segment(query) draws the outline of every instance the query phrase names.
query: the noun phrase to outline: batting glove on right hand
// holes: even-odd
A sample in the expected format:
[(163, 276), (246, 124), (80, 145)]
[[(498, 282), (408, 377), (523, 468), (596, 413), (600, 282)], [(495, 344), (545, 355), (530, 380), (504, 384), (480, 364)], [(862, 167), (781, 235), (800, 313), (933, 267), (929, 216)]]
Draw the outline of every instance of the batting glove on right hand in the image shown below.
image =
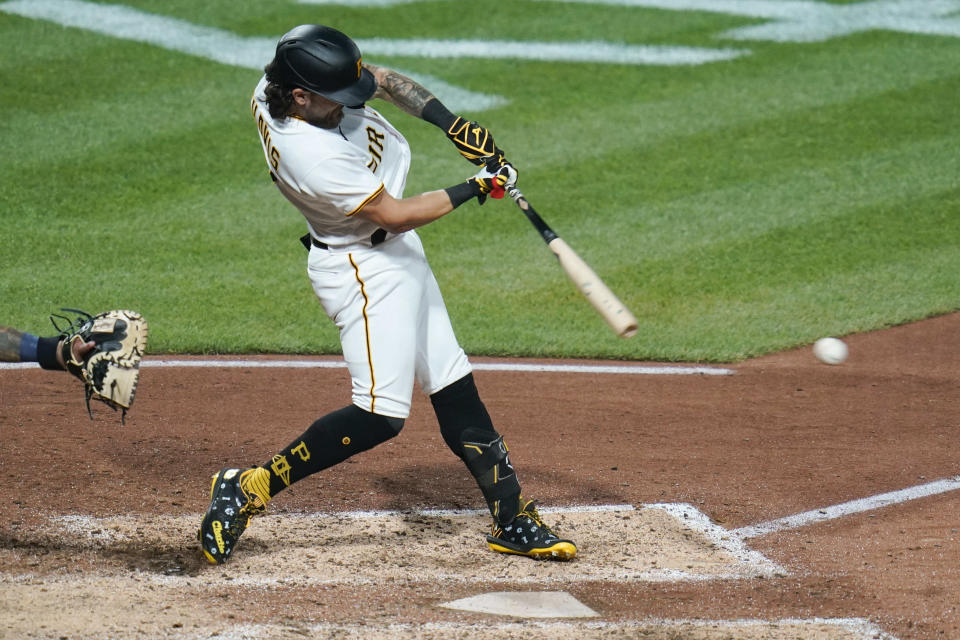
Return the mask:
[(506, 192), (506, 188), (515, 185), (519, 173), (512, 164), (503, 160), (502, 156), (490, 158), (481, 170), (467, 182), (474, 187), (479, 204), (483, 204), (488, 196), (497, 199), (503, 198)]

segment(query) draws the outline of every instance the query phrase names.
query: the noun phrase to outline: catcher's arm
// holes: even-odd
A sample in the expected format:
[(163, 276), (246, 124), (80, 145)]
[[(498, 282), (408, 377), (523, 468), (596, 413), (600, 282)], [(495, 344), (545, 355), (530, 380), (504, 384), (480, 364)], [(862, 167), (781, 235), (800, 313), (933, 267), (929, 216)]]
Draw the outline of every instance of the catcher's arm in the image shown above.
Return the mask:
[(372, 97), (382, 99), (393, 104), (408, 114), (434, 124), (443, 130), (462, 156), (475, 165), (480, 166), (488, 163), (491, 159), (497, 162), (504, 162), (504, 153), (495, 144), (493, 136), (487, 129), (452, 113), (428, 90), (412, 79), (388, 68), (370, 64), (363, 64), (376, 78), (378, 87)]
[[(59, 336), (53, 337), (38, 337), (28, 333), (20, 331), (12, 327), (0, 326), (0, 361), (9, 362), (38, 362), (45, 369), (66, 369), (62, 351), (64, 339)], [(76, 341), (71, 346), (74, 359), (81, 360), (95, 347), (95, 343), (91, 341), (87, 342)]]

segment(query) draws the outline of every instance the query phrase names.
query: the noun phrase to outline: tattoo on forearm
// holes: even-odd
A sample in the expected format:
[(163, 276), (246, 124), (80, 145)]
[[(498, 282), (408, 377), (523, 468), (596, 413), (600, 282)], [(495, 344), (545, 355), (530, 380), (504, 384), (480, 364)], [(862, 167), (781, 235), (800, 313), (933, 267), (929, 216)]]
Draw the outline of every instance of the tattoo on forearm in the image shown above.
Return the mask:
[(0, 361), (13, 362), (20, 362), (20, 347), (23, 334), (15, 329), (0, 326)]
[(378, 84), (378, 88), (374, 96), (381, 98), (393, 104), (407, 113), (416, 117), (420, 117), (424, 107), (435, 96), (420, 84), (406, 76), (392, 70), (374, 65), (365, 65), (374, 75)]

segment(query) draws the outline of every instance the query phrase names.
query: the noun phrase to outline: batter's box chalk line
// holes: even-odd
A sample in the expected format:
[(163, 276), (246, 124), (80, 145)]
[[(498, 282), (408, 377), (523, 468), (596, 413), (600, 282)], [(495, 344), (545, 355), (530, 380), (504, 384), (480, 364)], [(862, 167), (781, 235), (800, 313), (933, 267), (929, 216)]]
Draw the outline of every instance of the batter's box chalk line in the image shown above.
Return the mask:
[[(665, 630), (673, 637), (683, 637), (713, 630), (727, 633), (726, 637), (759, 637), (781, 640), (794, 640), (799, 637), (838, 638), (845, 640), (898, 640), (862, 618), (832, 618), (753, 620), (749, 619), (717, 620), (651, 618), (642, 620), (609, 621), (597, 620), (534, 620), (473, 623), (453, 622), (397, 623), (380, 626), (371, 625), (323, 623), (298, 626), (297, 632), (318, 637), (364, 637), (374, 633), (379, 640), (405, 640), (412, 637), (489, 638), (503, 637), (533, 640), (554, 640), (560, 637), (575, 637), (587, 640), (615, 637), (662, 637)], [(238, 624), (223, 631), (223, 637), (233, 640), (268, 640), (291, 637), (289, 627), (267, 624)]]
[(820, 508), (749, 526), (730, 531), (733, 535), (744, 540), (776, 532), (789, 530), (899, 504), (960, 489), (960, 475), (906, 488), (853, 500), (843, 503)]

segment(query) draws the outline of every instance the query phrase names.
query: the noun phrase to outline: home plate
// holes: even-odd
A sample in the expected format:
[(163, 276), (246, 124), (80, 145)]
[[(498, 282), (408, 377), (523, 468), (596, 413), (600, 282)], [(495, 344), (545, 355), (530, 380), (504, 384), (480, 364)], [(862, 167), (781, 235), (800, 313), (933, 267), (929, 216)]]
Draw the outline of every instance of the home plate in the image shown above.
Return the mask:
[(446, 608), (474, 612), (528, 618), (574, 618), (597, 617), (597, 613), (566, 592), (561, 591), (525, 592), (493, 592), (461, 599), (438, 605)]

